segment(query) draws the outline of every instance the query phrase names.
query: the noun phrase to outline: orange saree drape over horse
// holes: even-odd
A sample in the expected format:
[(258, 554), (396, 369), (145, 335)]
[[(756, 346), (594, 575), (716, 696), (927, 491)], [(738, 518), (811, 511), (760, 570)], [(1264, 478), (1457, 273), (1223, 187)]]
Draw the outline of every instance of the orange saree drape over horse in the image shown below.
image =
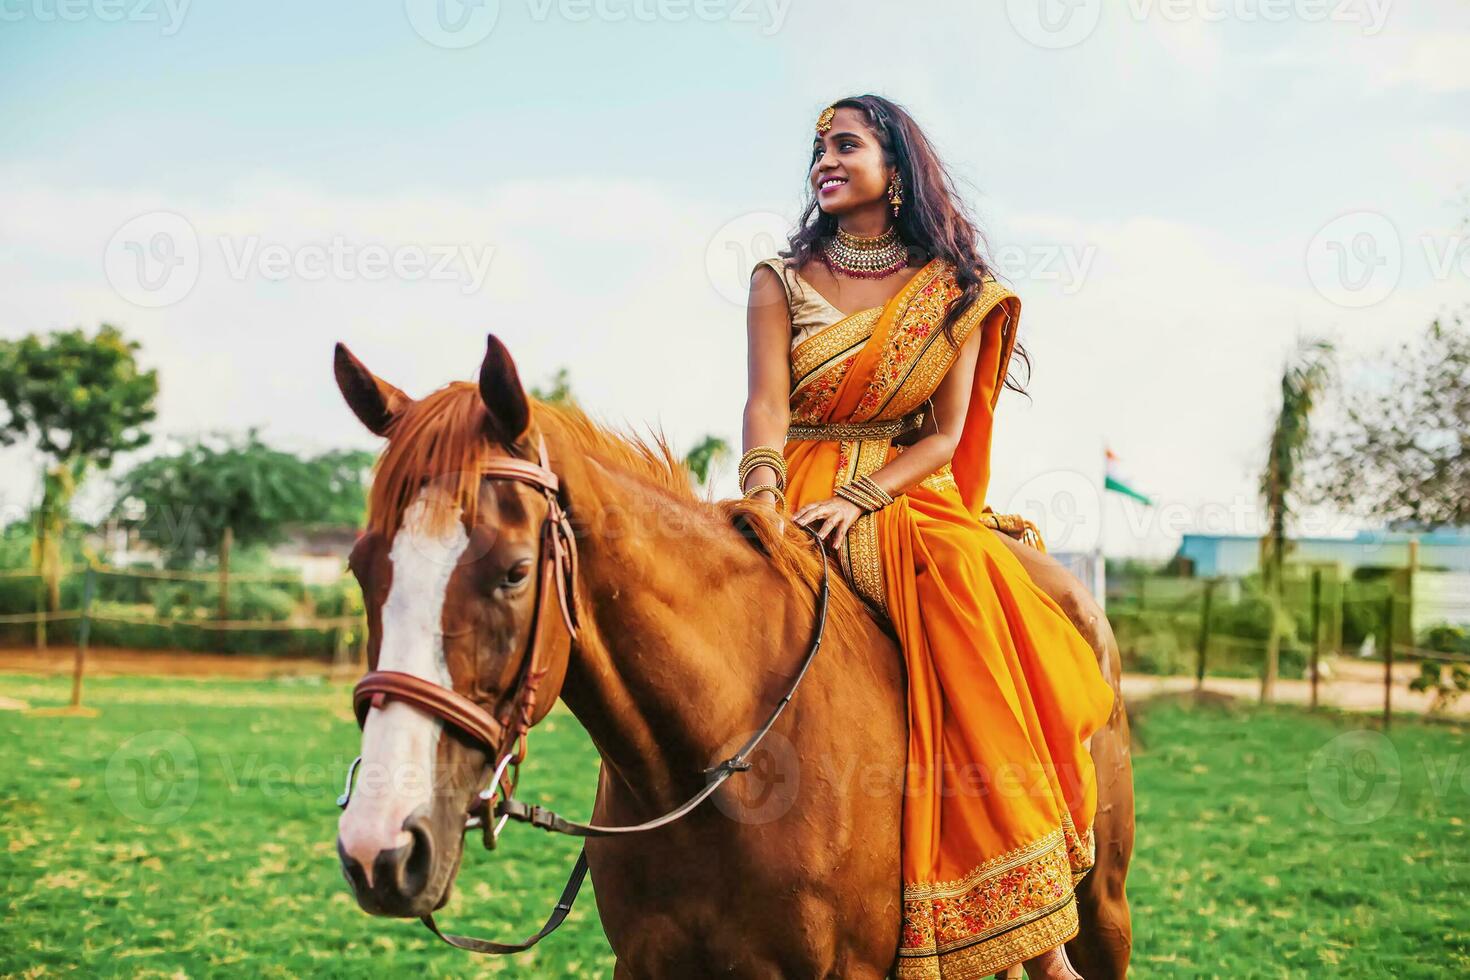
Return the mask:
[(929, 261), (886, 306), (843, 315), (781, 259), (767, 260), (786, 286), (793, 321), (791, 428), (785, 448), (789, 509), (833, 496), (833, 486), (873, 472), (904, 449), (891, 439), (914, 426), (966, 338), (978, 329), (981, 346), (963, 433), (951, 462), (896, 498), (892, 505), (856, 520), (836, 556), (846, 578), (873, 607), (886, 613), (901, 643), (907, 667), (908, 745), (902, 819), (903, 918), (899, 978), (985, 977), (1072, 938), (1079, 927), (1074, 888), (1095, 862), (1096, 773), (1083, 741), (1107, 722), (1114, 698), (1093, 651), (1056, 602), (1038, 587), (987, 521), (995, 517), (985, 504), (993, 419), (1019, 321), (1019, 298), (990, 278), (977, 301), (956, 324), (953, 344), (941, 328), (950, 303), (962, 293), (949, 262)]

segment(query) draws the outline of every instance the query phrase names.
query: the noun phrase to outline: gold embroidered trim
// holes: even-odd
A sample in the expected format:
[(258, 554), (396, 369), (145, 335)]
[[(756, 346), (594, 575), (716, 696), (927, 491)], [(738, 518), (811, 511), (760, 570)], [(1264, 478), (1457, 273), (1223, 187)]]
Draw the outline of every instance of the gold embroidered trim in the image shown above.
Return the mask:
[(1078, 933), (1078, 922), (1075, 898), (1077, 841), (1069, 815), (1063, 812), (1059, 827), (1036, 840), (990, 859), (957, 880), (941, 882), (904, 884), (903, 893), (903, 925), (899, 965), (899, 977), (983, 977), (1055, 946)]
[(811, 375), (868, 340), (882, 312), (882, 308), (874, 308), (856, 313), (835, 322), (804, 340), (792, 350), (792, 375), (797, 381), (798, 389), (812, 380)]
[(899, 980), (988, 980), (1000, 971), (1061, 945), (1079, 934), (1080, 924), (1074, 893), (1062, 905), (1041, 916), (998, 936), (944, 952), (934, 951), (916, 954), (900, 952), (896, 975)]
[[(955, 344), (950, 344), (936, 325), (942, 322), (942, 311), (936, 323), (935, 333), (924, 347), (903, 379), (902, 383), (882, 411), (883, 415), (905, 414), (931, 397), (956, 359), (959, 349), (970, 335), (1005, 298), (1014, 294), (993, 279), (987, 279), (977, 300), (961, 319), (955, 323)], [(1006, 365), (1001, 363), (1002, 381)]]
[(920, 481), (920, 485), (941, 493), (951, 489), (957, 489), (957, 482), (954, 476), (950, 463), (946, 462), (937, 470)]
[(926, 345), (947, 307), (953, 285), (952, 266), (946, 261), (936, 260), (929, 273), (917, 276), (906, 286), (888, 333), (883, 340), (883, 349), (853, 416), (854, 420), (865, 421), (876, 418), (893, 393), (901, 387), (916, 345)]
[[(847, 534), (849, 580), (857, 592), (875, 606), (878, 611), (886, 613), (886, 590), (884, 585), (878, 527), (879, 513), (865, 513), (858, 517), (850, 527)], [(844, 482), (869, 475), (879, 469), (885, 463), (890, 442), (887, 438), (858, 441), (853, 471)]]
[(922, 426), (925, 414), (921, 411), (899, 419), (860, 423), (794, 424), (788, 426), (787, 441), (831, 441), (877, 439), (891, 439)]
[[(923, 883), (905, 883), (903, 890), (904, 901), (923, 900), (954, 897), (970, 891), (983, 880), (1010, 869), (1035, 860), (1039, 856), (1063, 849), (1065, 844), (1064, 829), (1060, 826), (1041, 837), (985, 861), (960, 878), (947, 881)], [(1070, 826), (1070, 817), (1064, 811), (1063, 820)]]

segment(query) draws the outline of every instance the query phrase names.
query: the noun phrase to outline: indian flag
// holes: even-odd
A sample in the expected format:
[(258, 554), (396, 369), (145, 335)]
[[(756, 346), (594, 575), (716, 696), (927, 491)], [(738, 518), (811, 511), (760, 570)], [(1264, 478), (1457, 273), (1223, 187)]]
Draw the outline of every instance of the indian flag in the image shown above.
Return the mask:
[(1109, 448), (1105, 447), (1105, 474), (1104, 489), (1115, 491), (1135, 499), (1146, 505), (1153, 504), (1150, 498), (1134, 489), (1120, 476), (1118, 466), (1119, 458)]

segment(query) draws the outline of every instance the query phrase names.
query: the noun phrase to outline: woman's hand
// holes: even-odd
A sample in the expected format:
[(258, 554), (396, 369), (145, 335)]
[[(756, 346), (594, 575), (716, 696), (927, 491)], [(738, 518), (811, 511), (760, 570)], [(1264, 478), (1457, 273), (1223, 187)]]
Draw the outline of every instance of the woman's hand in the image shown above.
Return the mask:
[(834, 498), (808, 504), (797, 510), (792, 519), (797, 525), (812, 525), (824, 543), (835, 552), (853, 523), (863, 512), (859, 507), (843, 498)]

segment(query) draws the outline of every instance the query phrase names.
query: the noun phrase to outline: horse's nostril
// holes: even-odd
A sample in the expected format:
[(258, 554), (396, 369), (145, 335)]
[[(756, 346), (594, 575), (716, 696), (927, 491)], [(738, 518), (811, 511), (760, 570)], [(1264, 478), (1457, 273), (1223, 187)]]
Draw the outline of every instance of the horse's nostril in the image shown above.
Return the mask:
[(429, 881), (433, 866), (434, 846), (427, 816), (420, 814), (411, 817), (405, 821), (402, 828), (410, 834), (411, 840), (405, 847), (398, 849), (397, 881), (400, 893), (405, 897), (414, 897), (422, 893)]

